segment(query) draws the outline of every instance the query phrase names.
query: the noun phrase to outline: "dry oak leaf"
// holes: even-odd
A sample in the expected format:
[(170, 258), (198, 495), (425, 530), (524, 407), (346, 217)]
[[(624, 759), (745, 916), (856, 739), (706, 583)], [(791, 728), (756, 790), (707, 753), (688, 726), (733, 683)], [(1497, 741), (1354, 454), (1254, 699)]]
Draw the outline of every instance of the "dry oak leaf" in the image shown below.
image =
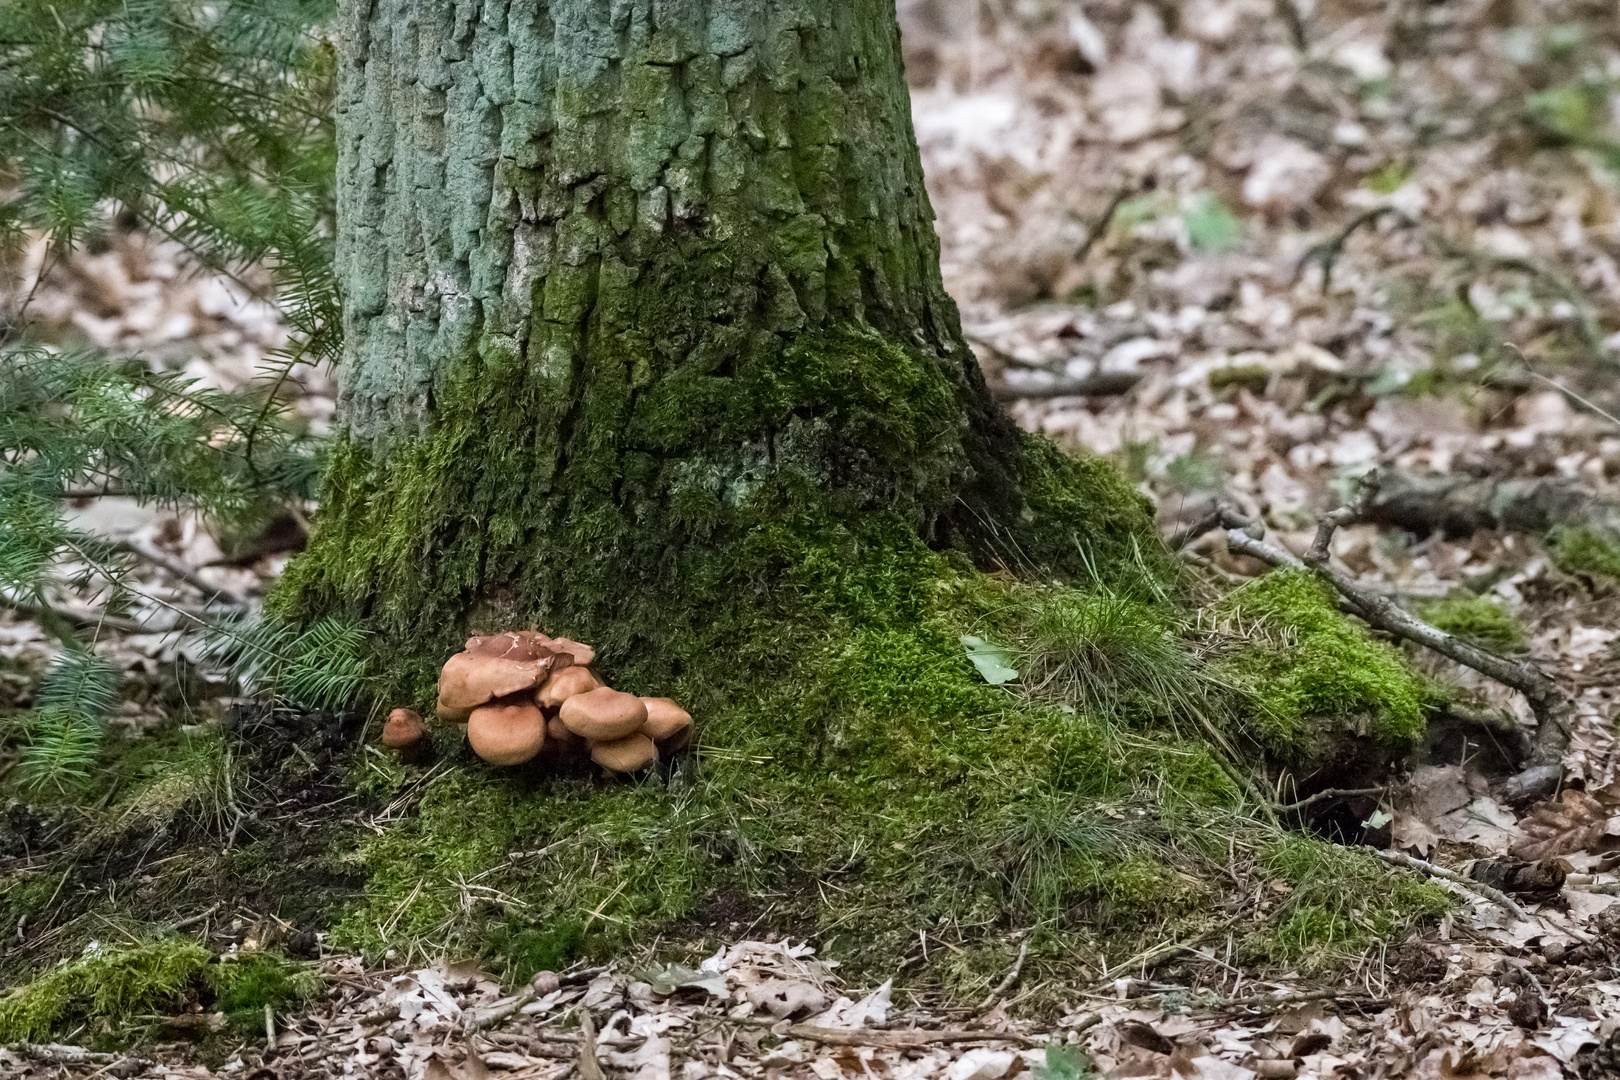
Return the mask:
[(1518, 827), (1526, 836), (1510, 850), (1515, 858), (1532, 861), (1573, 853), (1598, 845), (1608, 830), (1609, 814), (1601, 804), (1580, 790), (1566, 790), (1557, 801), (1545, 801), (1533, 807)]

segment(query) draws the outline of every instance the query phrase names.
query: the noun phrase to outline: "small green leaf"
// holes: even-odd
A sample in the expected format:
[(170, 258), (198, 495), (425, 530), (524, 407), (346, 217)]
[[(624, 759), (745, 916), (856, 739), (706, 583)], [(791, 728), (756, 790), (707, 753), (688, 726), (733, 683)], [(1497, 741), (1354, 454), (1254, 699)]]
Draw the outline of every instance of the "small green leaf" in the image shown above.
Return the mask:
[(1012, 655), (1009, 650), (990, 643), (975, 635), (961, 635), (960, 640), (970, 660), (988, 684), (999, 685), (1018, 678), (1019, 673), (1012, 665)]
[(1082, 1051), (1075, 1047), (1050, 1041), (1046, 1046), (1044, 1063), (1036, 1066), (1032, 1071), (1035, 1080), (1086, 1080), (1093, 1075), (1092, 1063)]
[(1376, 811), (1366, 820), (1361, 823), (1363, 828), (1369, 830), (1377, 830), (1392, 822), (1393, 815), (1381, 809)]
[(1192, 249), (1199, 252), (1218, 252), (1235, 250), (1242, 245), (1244, 231), (1243, 224), (1212, 192), (1197, 192), (1183, 203), (1181, 216), (1187, 232), (1188, 242)]

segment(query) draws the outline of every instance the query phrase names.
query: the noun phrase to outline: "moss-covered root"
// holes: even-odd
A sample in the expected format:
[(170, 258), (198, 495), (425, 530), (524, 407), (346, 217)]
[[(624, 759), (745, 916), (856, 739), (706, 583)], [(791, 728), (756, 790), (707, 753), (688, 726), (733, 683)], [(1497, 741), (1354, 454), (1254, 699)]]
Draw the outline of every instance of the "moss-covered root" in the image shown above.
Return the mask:
[(117, 1037), (143, 1016), (172, 1014), (192, 1002), (215, 1007), (240, 1029), (250, 1030), (261, 1024), (265, 1006), (280, 1008), (309, 999), (319, 990), (320, 980), (313, 967), (267, 952), (220, 958), (193, 941), (163, 936), (135, 945), (111, 946), (94, 944), (80, 956), (66, 961), (0, 997), (0, 1041), (42, 1041), (71, 1027), (89, 1027), (95, 1038)]

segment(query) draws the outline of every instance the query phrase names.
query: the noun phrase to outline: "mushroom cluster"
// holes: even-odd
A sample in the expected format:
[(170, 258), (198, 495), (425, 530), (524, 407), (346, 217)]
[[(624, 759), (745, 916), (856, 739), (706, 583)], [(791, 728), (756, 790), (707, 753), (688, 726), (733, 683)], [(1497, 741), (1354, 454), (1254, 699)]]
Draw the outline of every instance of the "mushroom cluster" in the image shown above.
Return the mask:
[(440, 675), (437, 714), (442, 720), (465, 725), (472, 748), (483, 760), (499, 766), (519, 765), (545, 755), (560, 761), (588, 757), (599, 765), (616, 773), (636, 773), (683, 749), (691, 734), (692, 717), (668, 698), (640, 697), (606, 687), (589, 667), (596, 658), (591, 646), (529, 630), (468, 638), (464, 651), (451, 656)]

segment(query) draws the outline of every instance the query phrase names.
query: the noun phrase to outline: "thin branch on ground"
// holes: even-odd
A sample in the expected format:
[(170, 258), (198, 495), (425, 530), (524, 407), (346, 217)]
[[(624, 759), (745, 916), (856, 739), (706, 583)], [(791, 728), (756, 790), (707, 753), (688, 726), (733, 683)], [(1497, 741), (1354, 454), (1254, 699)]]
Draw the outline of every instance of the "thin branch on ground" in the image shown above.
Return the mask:
[(577, 1070), (582, 1080), (607, 1080), (596, 1053), (596, 1033), (593, 1021), (588, 1010), (580, 1009), (581, 1037), (580, 1041)]
[(1026, 932), (1013, 965), (1004, 978), (977, 1007), (976, 1012), (983, 1013), (993, 1009), (1017, 983), (1029, 948), (1030, 934)]
[(1620, 427), (1620, 419), (1575, 391), (1565, 386), (1561, 383), (1537, 372), (1528, 372), (1532, 378), (1547, 384), (1588, 409), (1597, 415)]
[(1020, 1043), (1027, 1046), (1044, 1045), (1046, 1041), (1010, 1032), (962, 1030), (884, 1030), (831, 1028), (805, 1024), (796, 1024), (787, 1028), (787, 1035), (793, 1038), (812, 1040), (830, 1045), (886, 1047), (919, 1047), (928, 1045), (979, 1041)]
[(1316, 803), (1336, 798), (1381, 794), (1386, 790), (1383, 786), (1351, 789), (1329, 788), (1290, 804), (1281, 805), (1276, 808), (1278, 813), (1296, 812)]
[(1104, 210), (1088, 229), (1085, 239), (1075, 253), (1073, 261), (1077, 263), (1083, 263), (1096, 243), (1107, 233), (1118, 210), (1123, 203), (1143, 189), (1144, 184), (1139, 181), (1123, 185), (1116, 190)]
[(1017, 387), (1000, 381), (989, 384), (990, 393), (995, 400), (1048, 399), (1064, 397), (1115, 396), (1126, 394), (1142, 380), (1142, 374), (1134, 372), (1099, 372), (1081, 378), (1064, 380), (1047, 386)]
[(1412, 869), (1478, 894), (1505, 909), (1517, 919), (1527, 919), (1528, 915), (1518, 903), (1498, 889), (1466, 877), (1456, 872), (1395, 850), (1372, 850), (1372, 854), (1386, 861)]
[(117, 550), (126, 552), (171, 574), (202, 592), (206, 599), (216, 599), (234, 608), (245, 609), (250, 606), (247, 599), (227, 588), (210, 583), (182, 561), (149, 545), (132, 540), (118, 541), (112, 546)]
[(1313, 262), (1319, 263), (1323, 271), (1322, 293), (1326, 294), (1330, 290), (1332, 272), (1349, 239), (1362, 228), (1373, 224), (1385, 216), (1392, 214), (1398, 217), (1404, 226), (1414, 226), (1417, 222), (1391, 205), (1385, 204), (1364, 211), (1353, 218), (1332, 238), (1309, 248), (1301, 258), (1295, 270), (1294, 283), (1298, 283), (1308, 265)]

